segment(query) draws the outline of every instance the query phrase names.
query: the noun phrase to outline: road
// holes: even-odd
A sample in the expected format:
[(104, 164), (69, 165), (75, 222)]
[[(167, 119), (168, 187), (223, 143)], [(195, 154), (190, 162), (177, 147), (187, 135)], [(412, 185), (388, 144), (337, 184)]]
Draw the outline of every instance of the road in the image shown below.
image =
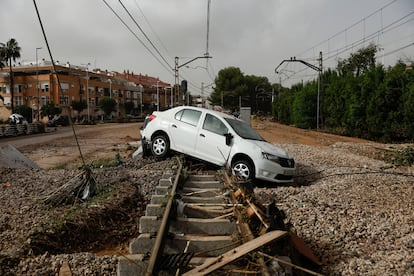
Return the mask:
[[(47, 169), (57, 167), (77, 166), (81, 164), (79, 151), (72, 127), (58, 127), (56, 131), (40, 134), (13, 137), (0, 139), (0, 145), (8, 144), (12, 145), (42, 168)], [(87, 162), (98, 159), (109, 158), (113, 158), (117, 152), (123, 155), (131, 154), (128, 148), (128, 143), (139, 141), (140, 138), (138, 129), (141, 123), (124, 123), (122, 124), (109, 124), (87, 125), (74, 125), (75, 132), (83, 155)]]
[[(45, 169), (57, 167), (63, 167), (70, 168), (81, 164), (79, 151), (71, 127), (59, 127), (56, 131), (40, 134), (0, 139), (0, 145), (5, 144), (11, 144), (33, 161), (41, 167)], [(122, 156), (128, 156), (132, 151), (129, 143), (140, 141), (139, 127), (142, 123), (123, 123), (118, 124), (78, 125), (74, 125), (82, 153), (87, 162), (97, 161), (96, 160), (113, 158), (117, 152)], [(253, 120), (252, 125), (267, 141), (277, 144), (305, 144), (313, 146), (328, 146), (338, 142), (369, 143), (366, 140), (329, 134), (320, 132), (301, 129), (290, 126), (283, 125), (267, 120)]]

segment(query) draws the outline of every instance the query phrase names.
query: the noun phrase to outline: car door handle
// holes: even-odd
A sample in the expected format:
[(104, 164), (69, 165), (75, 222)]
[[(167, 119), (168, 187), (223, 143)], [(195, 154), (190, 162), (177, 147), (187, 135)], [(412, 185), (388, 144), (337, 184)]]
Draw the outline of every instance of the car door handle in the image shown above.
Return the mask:
[(174, 124), (172, 124), (172, 127), (176, 128), (178, 127)]
[(200, 135), (201, 137), (205, 137), (205, 135), (201, 133)]

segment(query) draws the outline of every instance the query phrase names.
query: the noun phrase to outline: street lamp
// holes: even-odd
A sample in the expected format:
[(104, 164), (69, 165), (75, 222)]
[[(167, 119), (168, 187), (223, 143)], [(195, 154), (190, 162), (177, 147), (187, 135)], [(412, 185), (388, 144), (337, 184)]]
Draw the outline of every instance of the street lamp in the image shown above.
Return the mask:
[(159, 80), (157, 80), (157, 111), (159, 111)]
[(143, 102), (143, 97), (142, 99), (143, 95), (143, 91), (144, 89), (142, 85), (140, 84), (137, 86), (139, 87), (140, 95), (140, 116), (142, 116), (142, 112), (143, 112), (142, 108)]
[(109, 84), (109, 88), (110, 92), (109, 90), (110, 94), (110, 98), (112, 98), (112, 87), (111, 83), (112, 85), (112, 80), (110, 79), (108, 79)]
[(40, 103), (39, 88), (38, 71), (38, 50), (42, 49), (42, 47), (37, 47), (36, 50), (36, 85), (37, 103), (37, 120), (39, 123), (40, 119)]
[(88, 84), (89, 77), (88, 73), (89, 69), (88, 71), (88, 66), (91, 65), (89, 62), (86, 65), (86, 94), (87, 104), (87, 108), (88, 122), (90, 122), (90, 111), (89, 94), (89, 82)]

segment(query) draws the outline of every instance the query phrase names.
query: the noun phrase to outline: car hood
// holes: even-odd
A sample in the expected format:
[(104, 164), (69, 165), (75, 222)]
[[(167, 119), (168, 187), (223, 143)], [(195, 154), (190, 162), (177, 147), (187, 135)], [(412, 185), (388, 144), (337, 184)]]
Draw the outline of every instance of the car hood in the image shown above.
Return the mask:
[(275, 155), (280, 157), (287, 158), (292, 158), (286, 151), (266, 141), (252, 140), (250, 141), (262, 149), (262, 151), (267, 153)]

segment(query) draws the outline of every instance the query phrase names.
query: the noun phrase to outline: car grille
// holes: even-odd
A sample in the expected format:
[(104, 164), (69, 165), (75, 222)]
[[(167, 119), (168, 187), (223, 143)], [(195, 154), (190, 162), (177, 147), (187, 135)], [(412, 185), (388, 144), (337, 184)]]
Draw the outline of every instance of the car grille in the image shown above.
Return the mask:
[(280, 165), (283, 167), (290, 168), (294, 168), (295, 166), (295, 164), (294, 159), (279, 158)]

